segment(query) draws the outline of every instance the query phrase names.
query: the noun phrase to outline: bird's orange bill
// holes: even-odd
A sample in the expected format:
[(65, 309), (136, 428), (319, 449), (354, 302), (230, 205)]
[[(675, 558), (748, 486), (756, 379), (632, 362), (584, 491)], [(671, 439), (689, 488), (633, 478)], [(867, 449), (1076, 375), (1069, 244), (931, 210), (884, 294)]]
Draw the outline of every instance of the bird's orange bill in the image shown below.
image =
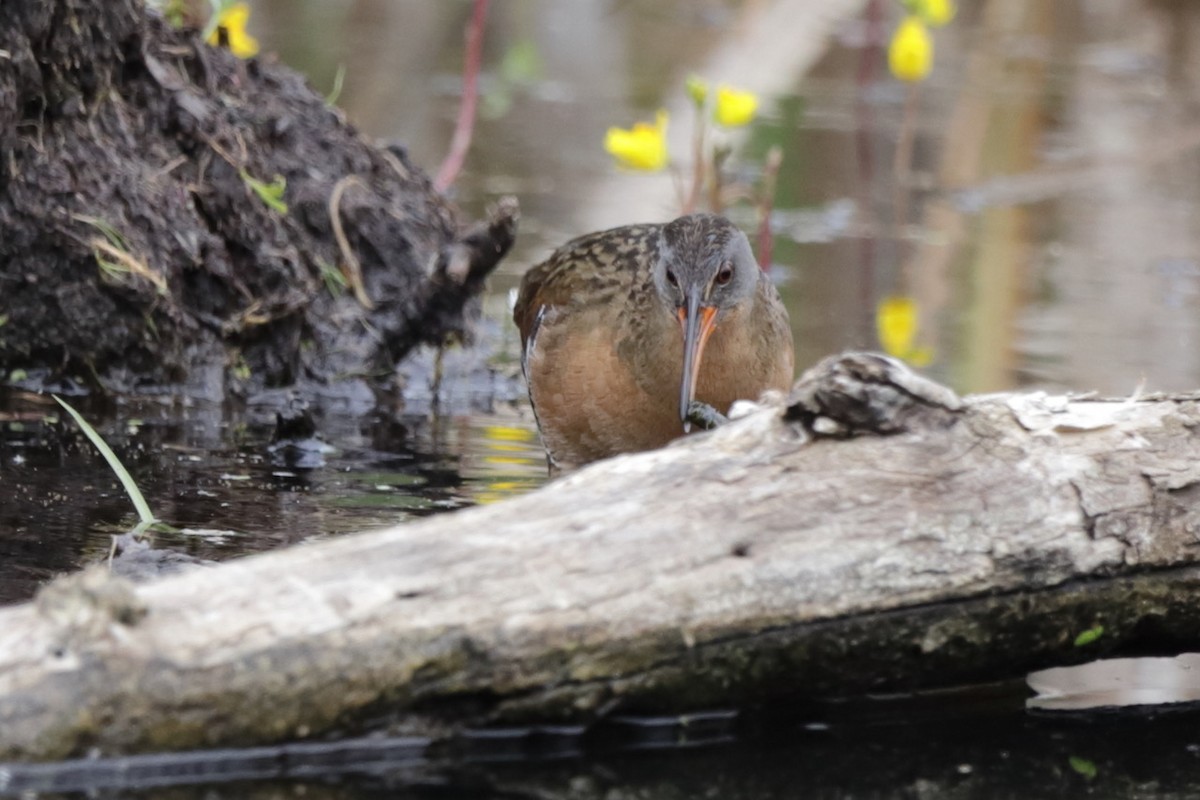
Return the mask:
[(680, 416), (683, 423), (684, 433), (690, 431), (690, 423), (687, 419), (689, 407), (695, 396), (700, 366), (705, 345), (715, 326), (717, 309), (711, 306), (701, 306), (699, 293), (689, 293), (685, 307), (680, 308), (677, 313), (683, 330), (684, 344), (684, 357), (680, 393)]

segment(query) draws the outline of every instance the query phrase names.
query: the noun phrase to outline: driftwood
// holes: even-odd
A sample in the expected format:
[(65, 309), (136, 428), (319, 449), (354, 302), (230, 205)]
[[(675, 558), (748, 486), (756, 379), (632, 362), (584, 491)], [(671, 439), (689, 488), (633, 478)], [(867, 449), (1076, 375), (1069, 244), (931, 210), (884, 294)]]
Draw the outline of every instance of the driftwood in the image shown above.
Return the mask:
[(121, 752), (248, 744), (367, 730), (435, 736), (485, 724), (585, 723), (620, 713), (669, 713), (771, 702), (774, 706), (866, 691), (897, 691), (1019, 676), (1032, 669), (1122, 652), (1186, 650), (1200, 645), (1200, 571), (1195, 567), (1200, 493), (1200, 396), (1108, 400), (1019, 394), (960, 398), (880, 356), (854, 355), (826, 361), (804, 376), (788, 399), (659, 451), (601, 462), (517, 500), (404, 526), (249, 558), (135, 587), (94, 571), (50, 585), (34, 603), (0, 612), (0, 754), (7, 758), (53, 758), (93, 748)]

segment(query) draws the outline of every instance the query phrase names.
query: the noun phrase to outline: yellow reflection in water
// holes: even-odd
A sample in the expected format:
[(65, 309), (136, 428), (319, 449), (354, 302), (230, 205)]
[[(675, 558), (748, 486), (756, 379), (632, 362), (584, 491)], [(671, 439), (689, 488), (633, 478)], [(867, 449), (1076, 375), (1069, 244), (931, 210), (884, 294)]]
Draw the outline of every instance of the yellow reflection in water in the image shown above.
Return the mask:
[(487, 504), (523, 494), (541, 485), (546, 479), (546, 465), (545, 456), (535, 429), (517, 424), (492, 424), (481, 425), (474, 454), (470, 454), (463, 462), (463, 474), (468, 480), (469, 492), (476, 503)]

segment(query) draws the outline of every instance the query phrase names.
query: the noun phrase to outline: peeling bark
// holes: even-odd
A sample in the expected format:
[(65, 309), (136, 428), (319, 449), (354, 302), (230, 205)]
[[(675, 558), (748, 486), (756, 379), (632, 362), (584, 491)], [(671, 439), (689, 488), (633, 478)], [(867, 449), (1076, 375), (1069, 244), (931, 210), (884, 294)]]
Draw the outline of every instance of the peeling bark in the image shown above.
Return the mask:
[[(382, 729), (438, 737), (472, 725), (594, 721), (616, 713), (670, 713), (706, 708), (788, 703), (867, 691), (899, 691), (1018, 676), (1032, 669), (1120, 653), (1193, 649), (1200, 645), (1200, 570), (1197, 566), (1200, 395), (1119, 400), (1002, 395), (959, 398), (880, 356), (850, 355), (828, 360), (804, 375), (789, 399), (663, 449), (597, 463), (520, 499), (395, 528), (253, 557), (132, 589), (91, 573), (52, 586), (33, 604), (0, 612), (0, 755), (53, 758), (95, 747), (114, 752), (260, 743), (338, 731)], [(1076, 635), (1101, 624), (1105, 633), (1086, 647), (1075, 646)]]

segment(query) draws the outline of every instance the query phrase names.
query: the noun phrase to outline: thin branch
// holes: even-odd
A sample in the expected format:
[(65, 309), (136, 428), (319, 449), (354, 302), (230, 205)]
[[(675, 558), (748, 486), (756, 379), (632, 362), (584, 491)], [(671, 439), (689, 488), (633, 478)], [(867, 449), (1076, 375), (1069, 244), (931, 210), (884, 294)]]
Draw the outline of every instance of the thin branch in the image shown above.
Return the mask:
[(696, 121), (693, 136), (693, 177), (691, 187), (684, 204), (682, 213), (689, 214), (695, 211), (697, 206), (706, 177), (706, 163), (704, 149), (706, 138), (706, 104), (697, 104), (695, 108)]
[(920, 84), (915, 82), (908, 85), (899, 137), (894, 155), (893, 170), (894, 225), (897, 239), (902, 239), (908, 220), (908, 201), (911, 190), (911, 182), (912, 166), (920, 91)]
[(759, 190), (758, 207), (759, 219), (757, 256), (761, 269), (766, 272), (770, 271), (773, 252), (773, 241), (771, 229), (771, 217), (773, 209), (778, 175), (782, 161), (782, 150), (777, 144), (770, 148), (765, 161)]
[(478, 79), (481, 66), (484, 26), (489, 0), (474, 0), (473, 14), (466, 30), (466, 49), (463, 82), (463, 91), (456, 125), (449, 152), (440, 166), (433, 186), (442, 193), (454, 182), (462, 168), (472, 138), (478, 95)]

